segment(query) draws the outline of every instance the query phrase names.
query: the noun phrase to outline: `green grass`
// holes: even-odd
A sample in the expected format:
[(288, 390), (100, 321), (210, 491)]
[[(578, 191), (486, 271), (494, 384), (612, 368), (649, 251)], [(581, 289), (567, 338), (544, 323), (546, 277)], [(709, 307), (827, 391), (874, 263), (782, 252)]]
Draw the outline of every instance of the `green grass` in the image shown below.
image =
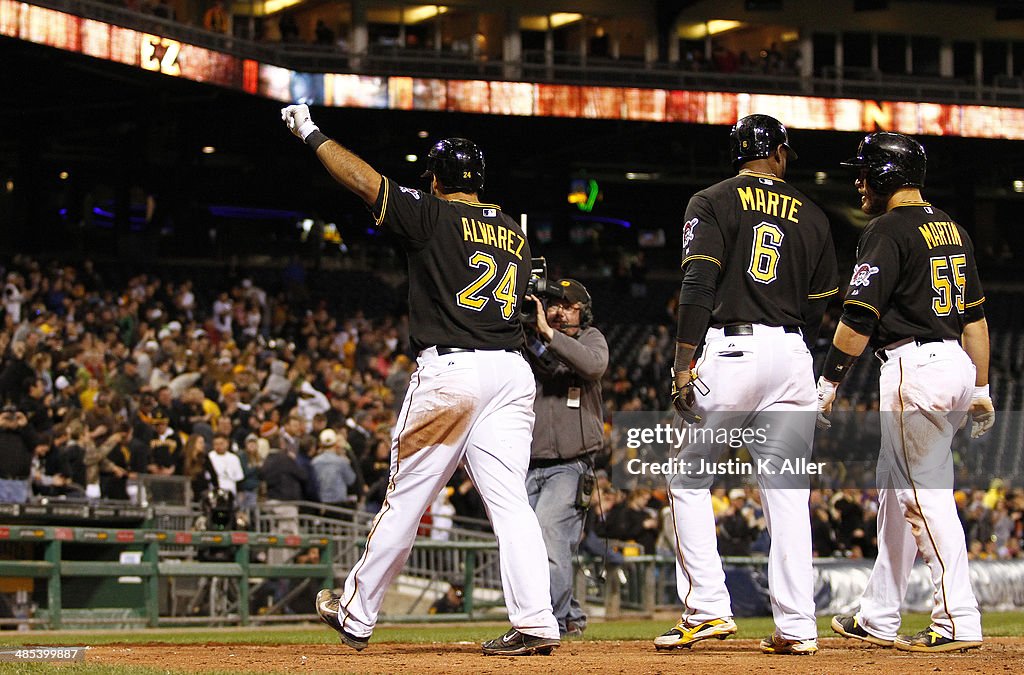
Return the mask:
[[(8, 646), (29, 644), (96, 645), (116, 643), (160, 642), (171, 644), (189, 644), (210, 642), (248, 644), (335, 644), (335, 634), (323, 625), (305, 625), (300, 627), (198, 628), (177, 628), (75, 632), (57, 631), (35, 631), (27, 633), (0, 633), (0, 645)], [(406, 643), (451, 643), (463, 641), (479, 642), (496, 636), (505, 630), (506, 623), (483, 623), (396, 625), (379, 626), (373, 636), (373, 643), (401, 642)], [(588, 627), (585, 638), (593, 640), (649, 640), (671, 627), (673, 617), (658, 620), (593, 621)], [(982, 617), (985, 636), (1024, 636), (1024, 612), (988, 613)], [(738, 638), (760, 638), (772, 632), (773, 625), (770, 617), (736, 619), (739, 629)], [(915, 614), (904, 617), (902, 632), (913, 633), (929, 625), (929, 616), (922, 614)], [(818, 621), (819, 634), (823, 637), (833, 635), (829, 625), (830, 617), (820, 617)]]

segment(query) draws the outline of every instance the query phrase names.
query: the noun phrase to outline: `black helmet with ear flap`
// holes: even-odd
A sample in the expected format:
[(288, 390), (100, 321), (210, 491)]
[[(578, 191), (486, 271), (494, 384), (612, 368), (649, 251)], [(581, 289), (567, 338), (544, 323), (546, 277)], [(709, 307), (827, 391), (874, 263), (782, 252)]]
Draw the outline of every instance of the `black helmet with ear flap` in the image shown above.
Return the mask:
[(426, 178), (432, 175), (436, 177), (445, 193), (455, 192), (478, 193), (483, 189), (484, 181), (485, 164), (483, 153), (475, 143), (463, 138), (441, 139), (433, 145), (428, 154), (425, 171), (421, 177)]
[(859, 145), (857, 155), (841, 163), (841, 165), (866, 170), (866, 182), (871, 189), (880, 194), (885, 195), (891, 194), (901, 187), (923, 188), (925, 179), (927, 159), (923, 146), (914, 139), (902, 134), (889, 132), (877, 132), (866, 135)]

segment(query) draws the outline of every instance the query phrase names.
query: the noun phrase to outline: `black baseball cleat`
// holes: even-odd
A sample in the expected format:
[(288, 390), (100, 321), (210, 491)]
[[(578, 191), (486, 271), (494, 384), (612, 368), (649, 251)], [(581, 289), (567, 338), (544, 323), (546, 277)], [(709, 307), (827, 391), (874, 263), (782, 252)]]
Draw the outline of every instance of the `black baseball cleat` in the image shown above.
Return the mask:
[(832, 618), (831, 625), (833, 631), (845, 638), (851, 638), (859, 640), (882, 647), (890, 647), (894, 644), (893, 640), (889, 640), (877, 637), (867, 632), (864, 628), (857, 620), (855, 615), (837, 615)]
[(911, 636), (901, 635), (896, 638), (894, 645), (897, 650), (926, 653), (937, 653), (955, 651), (965, 651), (975, 648), (979, 648), (982, 644), (982, 640), (963, 640), (947, 638), (936, 632), (933, 627), (929, 627)]
[(535, 654), (548, 655), (561, 644), (558, 638), (544, 638), (523, 633), (513, 627), (501, 637), (486, 641), (482, 645), (482, 654), (487, 655), (514, 656)]
[(340, 597), (334, 594), (328, 589), (323, 589), (316, 595), (315, 606), (320, 619), (338, 633), (340, 642), (360, 652), (368, 646), (369, 636), (363, 637), (356, 636), (343, 629), (340, 618)]

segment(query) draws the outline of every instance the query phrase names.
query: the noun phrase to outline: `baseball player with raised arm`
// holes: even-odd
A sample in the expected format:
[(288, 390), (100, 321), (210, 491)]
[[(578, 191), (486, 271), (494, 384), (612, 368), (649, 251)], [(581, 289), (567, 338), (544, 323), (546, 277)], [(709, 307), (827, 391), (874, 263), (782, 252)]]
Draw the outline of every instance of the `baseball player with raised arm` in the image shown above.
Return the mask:
[[(973, 438), (986, 433), (995, 421), (988, 389), (989, 341), (981, 288), (970, 237), (949, 215), (922, 199), (927, 157), (920, 143), (902, 134), (879, 132), (864, 137), (854, 158), (842, 163), (859, 171), (855, 182), (864, 212), (874, 217), (859, 240), (856, 264), (844, 304), (844, 311), (817, 386), (822, 415), (828, 415), (839, 384), (868, 343), (882, 362), (879, 382), (882, 435), (879, 463), (878, 555), (857, 613), (833, 617), (832, 629), (845, 637), (913, 652), (939, 652), (980, 647), (982, 640), (979, 608), (970, 583), (965, 538), (953, 497), (952, 437), (970, 412)], [(931, 626), (912, 636), (898, 635), (901, 606), (917, 551), (927, 563), (935, 589)]]
[(360, 651), (367, 646), (388, 586), (407, 560), (422, 514), (462, 462), (486, 505), (498, 543), (503, 589), (512, 629), (481, 646), (485, 655), (549, 654), (561, 642), (550, 604), (547, 557), (537, 518), (529, 504), (525, 487), (534, 421), (534, 378), (521, 350), (524, 340), (520, 311), (531, 269), (530, 249), (521, 226), (495, 206), (478, 202), (484, 179), (484, 157), (477, 145), (463, 138), (439, 140), (429, 152), (425, 176), (431, 179), (430, 193), (402, 186), (381, 175), (361, 159), (319, 131), (305, 105), (291, 105), (281, 111), (288, 128), (311, 148), (333, 178), (365, 201), (378, 223), (398, 237), (407, 253), (410, 282), (410, 334), (420, 355), (393, 432), (390, 478), (384, 502), (370, 529), (364, 553), (349, 573), (341, 597), (324, 588), (316, 598), (316, 611), (346, 645)]
[[(692, 427), (762, 429), (766, 435), (745, 445), (764, 470), (757, 471), (767, 525), (773, 541), (768, 562), (769, 588), (776, 630), (759, 644), (764, 653), (803, 655), (818, 651), (814, 609), (808, 475), (784, 474), (785, 462), (808, 461), (813, 437), (816, 405), (812, 359), (801, 332), (816, 336), (828, 297), (838, 292), (835, 254), (827, 216), (784, 179), (788, 162), (796, 157), (783, 124), (768, 115), (750, 115), (739, 120), (730, 133), (731, 157), (738, 174), (694, 195), (687, 206), (683, 231), (682, 277), (672, 400), (680, 417)], [(669, 478), (669, 496), (676, 537), (677, 589), (684, 608), (680, 622), (653, 641), (657, 649), (688, 647), (703, 639), (726, 637), (737, 631), (719, 552), (709, 489), (715, 476), (679, 473)], [(680, 451), (681, 466), (697, 466), (722, 450), (711, 444), (693, 443)], [(691, 361), (702, 338), (704, 348), (691, 376)]]

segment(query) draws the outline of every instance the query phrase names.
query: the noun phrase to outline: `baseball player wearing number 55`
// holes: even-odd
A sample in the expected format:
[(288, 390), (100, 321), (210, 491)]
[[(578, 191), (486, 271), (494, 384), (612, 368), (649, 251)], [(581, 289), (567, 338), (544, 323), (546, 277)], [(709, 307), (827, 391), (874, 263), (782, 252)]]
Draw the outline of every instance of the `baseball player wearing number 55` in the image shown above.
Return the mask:
[[(952, 437), (971, 413), (973, 438), (985, 434), (995, 421), (988, 389), (989, 339), (973, 246), (968, 234), (944, 212), (922, 199), (926, 168), (925, 151), (917, 141), (900, 134), (881, 132), (865, 136), (855, 157), (842, 163), (859, 171), (855, 182), (864, 212), (874, 217), (859, 240), (856, 263), (839, 324), (818, 385), (820, 424), (824, 428), (839, 384), (868, 343), (882, 362), (879, 383), (882, 436), (877, 475), (879, 492), (878, 555), (857, 613), (833, 617), (832, 629), (845, 637), (913, 652), (940, 652), (980, 647), (982, 640), (980, 613), (970, 582), (965, 538), (953, 496)], [(935, 588), (931, 627), (911, 636), (896, 635), (901, 622), (899, 611), (918, 550), (928, 565)]]
[[(836, 260), (829, 224), (824, 212), (784, 180), (788, 162), (796, 157), (783, 124), (768, 115), (752, 115), (739, 120), (729, 136), (736, 175), (694, 195), (687, 206), (683, 228), (683, 260), (672, 403), (684, 422), (703, 424), (704, 428), (763, 432), (761, 439), (746, 444), (760, 468), (758, 476), (768, 528), (773, 540), (768, 563), (769, 590), (776, 631), (759, 645), (764, 653), (803, 655), (817, 652), (810, 523), (808, 475), (785, 475), (786, 462), (806, 462), (810, 455), (816, 410), (812, 359), (801, 333), (816, 336), (828, 296), (838, 293)], [(723, 638), (737, 631), (717, 544), (709, 489), (715, 477), (678, 474), (669, 479), (670, 506), (676, 535), (677, 589), (684, 608), (680, 622), (653, 642), (658, 650), (685, 647), (711, 637)], [(681, 466), (697, 466), (722, 450), (720, 446), (694, 442), (680, 451)], [(691, 378), (690, 363), (702, 337), (705, 346)]]
[(409, 555), (421, 516), (460, 463), (464, 463), (486, 506), (498, 542), (502, 584), (512, 630), (482, 645), (484, 655), (548, 654), (559, 645), (559, 631), (550, 605), (547, 556), (537, 519), (529, 504), (525, 487), (534, 421), (534, 379), (521, 350), (524, 340), (520, 311), (531, 269), (531, 254), (522, 228), (497, 207), (477, 201), (484, 179), (484, 158), (476, 144), (457, 137), (438, 141), (429, 152), (425, 176), (431, 179), (431, 193), (400, 186), (318, 131), (305, 104), (285, 107), (281, 114), (289, 129), (311, 147), (332, 177), (365, 201), (378, 223), (396, 235), (407, 252), (410, 282), (410, 334), (418, 353), (417, 366), (396, 423), (392, 444), (390, 478), (385, 500), (371, 527), (362, 558), (351, 569), (340, 597), (325, 589), (318, 594), (315, 607), (322, 620), (338, 632), (341, 642), (359, 651), (367, 646), (388, 586)]

